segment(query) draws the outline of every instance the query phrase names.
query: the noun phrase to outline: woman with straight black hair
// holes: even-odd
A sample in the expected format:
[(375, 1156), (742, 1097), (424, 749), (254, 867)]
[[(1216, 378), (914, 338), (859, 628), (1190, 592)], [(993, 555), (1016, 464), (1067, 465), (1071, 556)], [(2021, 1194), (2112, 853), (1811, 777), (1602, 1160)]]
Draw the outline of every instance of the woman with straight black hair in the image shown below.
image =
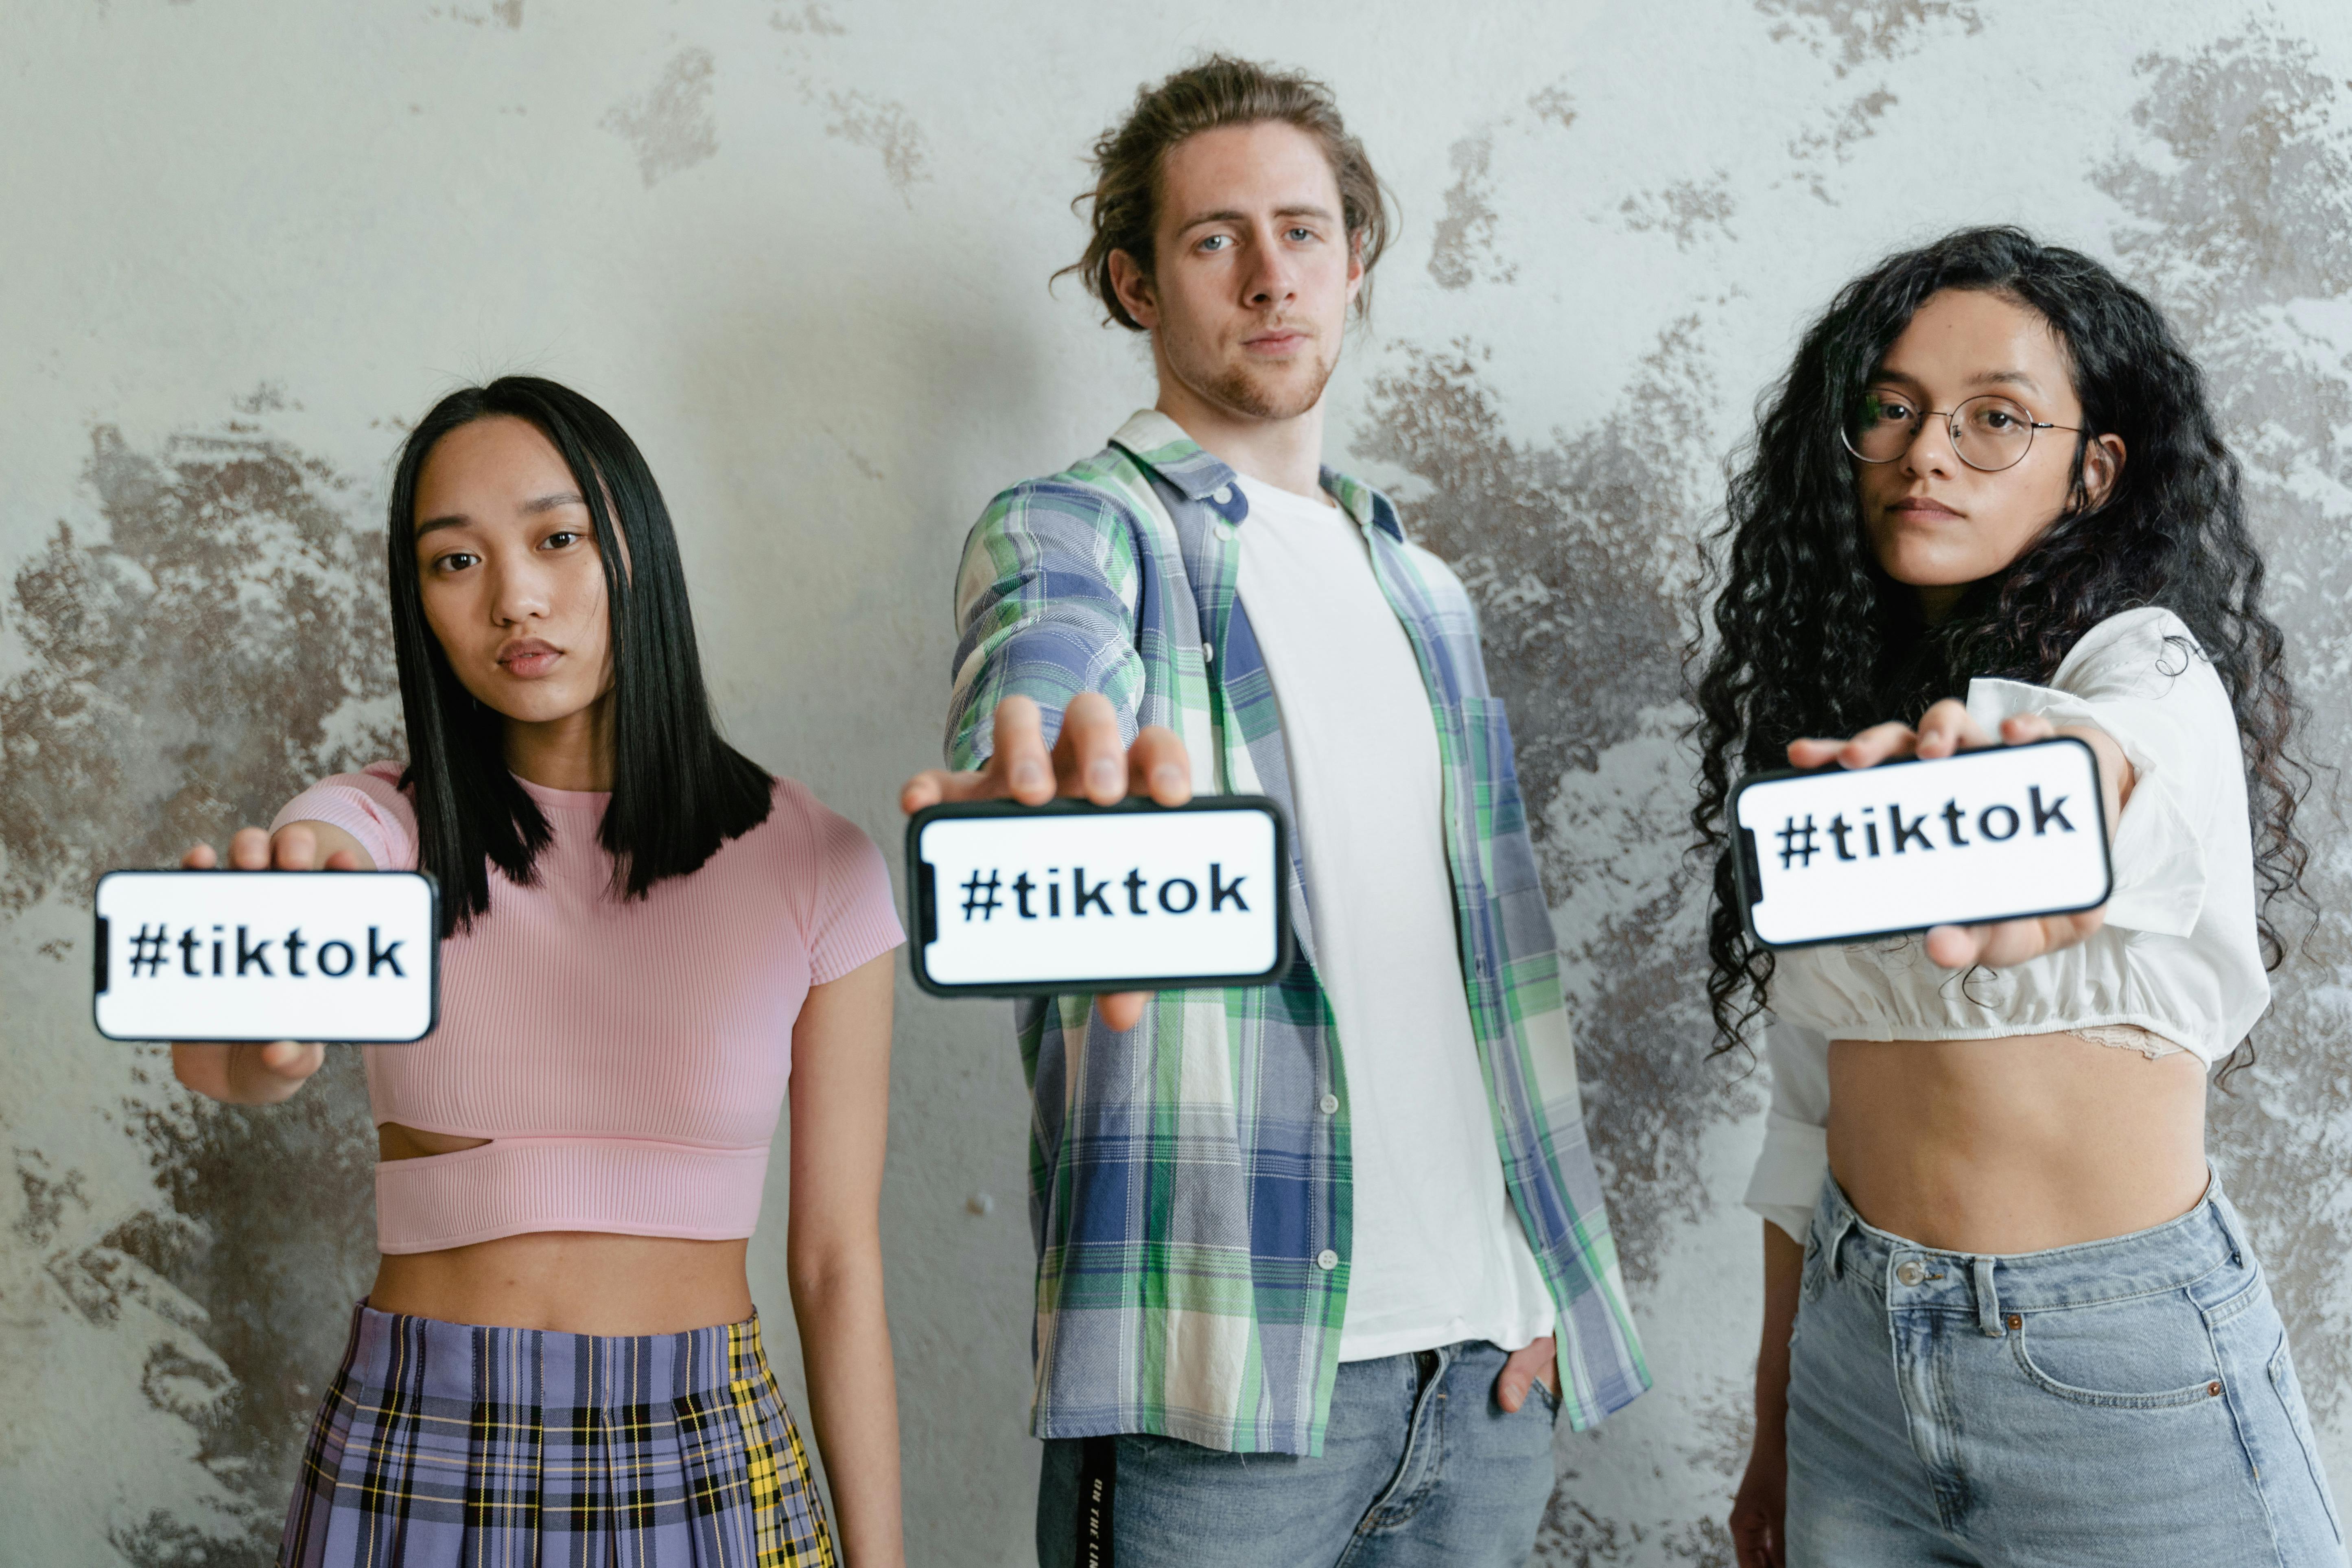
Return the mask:
[[(1839, 292), (1765, 404), (1713, 551), (1711, 642), (1697, 690), (1704, 759), (1696, 825), (1717, 861), (1709, 993), (1724, 1052), (1762, 1015), (1773, 1082), (1767, 1141), (1747, 1197), (1764, 1222), (1766, 1305), (1753, 1448), (1730, 1520), (1740, 1565), (2343, 1563), (2342, 1542), (2282, 1326), (2245, 1230), (2205, 1159), (2207, 1072), (2246, 1050), (2282, 952), (2268, 906), (2297, 889), (2305, 854), (2292, 820), (2303, 774), (2286, 752), (2294, 707), (2231, 456), (2219, 436), (2199, 372), (2149, 302), (2090, 258), (1994, 227), (1964, 231), (1890, 258)], [(1744, 929), (1723, 813), (1738, 775), (1788, 765), (1850, 767), (2074, 735), (2099, 759), (2114, 889), (2097, 910), (1774, 953)]]
[[(285, 1565), (562, 1563), (834, 1564), (837, 1552), (801, 1440), (764, 1358), (745, 1268), (773, 1133), (788, 1093), (792, 1114), (788, 1278), (843, 1549), (857, 1566), (901, 1563), (895, 1396), (878, 1236), (897, 916), (879, 853), (858, 829), (720, 740), (703, 684), (679, 555), (660, 492), (635, 446), (604, 409), (553, 382), (517, 375), (444, 397), (405, 441), (393, 484), (388, 545), (393, 626), (411, 759), (324, 780), (229, 846), (234, 868), (425, 869), (438, 879), (445, 919), (438, 1026), (416, 1045), (364, 1047), (376, 1131), (380, 1268), (311, 1433), (279, 1553)], [(175, 1045), (180, 1081), (219, 1100), (266, 1105), (293, 1095), (323, 1058), (320, 1046)]]

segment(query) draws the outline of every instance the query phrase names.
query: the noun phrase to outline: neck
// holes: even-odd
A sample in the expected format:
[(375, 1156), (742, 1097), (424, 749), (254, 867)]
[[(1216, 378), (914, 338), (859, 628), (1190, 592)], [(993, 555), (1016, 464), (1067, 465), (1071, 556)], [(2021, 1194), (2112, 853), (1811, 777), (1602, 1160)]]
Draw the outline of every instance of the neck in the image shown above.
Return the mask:
[(1322, 396), (1303, 413), (1286, 418), (1268, 418), (1244, 414), (1202, 396), (1171, 374), (1162, 362), (1155, 408), (1180, 426), (1195, 443), (1246, 478), (1304, 496), (1319, 498), (1325, 411)]
[(509, 769), (525, 781), (550, 789), (575, 792), (609, 792), (613, 786), (614, 763), (612, 697), (609, 692), (590, 705), (563, 718), (540, 722), (505, 720), (504, 753)]
[(1932, 627), (1947, 620), (1972, 584), (1916, 586), (1915, 590), (1925, 623)]

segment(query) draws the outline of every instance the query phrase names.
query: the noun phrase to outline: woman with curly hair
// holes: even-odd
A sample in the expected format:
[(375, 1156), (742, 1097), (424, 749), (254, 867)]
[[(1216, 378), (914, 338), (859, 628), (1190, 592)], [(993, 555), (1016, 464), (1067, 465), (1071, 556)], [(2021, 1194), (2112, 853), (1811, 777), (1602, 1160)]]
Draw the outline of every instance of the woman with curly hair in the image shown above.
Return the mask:
[[(2284, 750), (2294, 709), (2232, 458), (2219, 437), (2199, 372), (2149, 302), (2089, 258), (2000, 228), (1965, 231), (1889, 259), (1843, 289), (1805, 336), (1731, 487), (1700, 699), (1704, 761), (1696, 826), (1717, 858), (1709, 989), (1721, 1051), (1737, 1048), (1761, 1015), (1774, 1084), (1768, 1135), (1747, 1200), (1764, 1217), (1766, 1302), (1753, 1448), (1731, 1520), (1740, 1564), (2343, 1563), (2342, 1542), (2280, 1321), (2243, 1226), (2205, 1160), (2208, 1069), (2247, 1056), (2282, 948), (2265, 906), (2298, 888), (2305, 850), (2292, 826), (2301, 772)], [(1773, 954), (1743, 929), (1723, 815), (1736, 775), (1783, 765), (1850, 767), (2073, 734), (2098, 756), (2116, 876), (2109, 902), (2094, 911)]]

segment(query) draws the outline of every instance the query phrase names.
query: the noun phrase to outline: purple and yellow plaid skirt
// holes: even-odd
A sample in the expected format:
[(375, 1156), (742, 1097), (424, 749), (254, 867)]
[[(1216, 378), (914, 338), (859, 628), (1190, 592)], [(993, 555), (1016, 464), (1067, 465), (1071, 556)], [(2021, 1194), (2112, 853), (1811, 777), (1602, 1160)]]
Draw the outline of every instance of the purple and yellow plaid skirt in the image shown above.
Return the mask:
[(313, 1426), (289, 1515), (278, 1563), (288, 1568), (626, 1563), (649, 1568), (832, 1568), (838, 1562), (802, 1443), (762, 1354), (757, 1320), (666, 1335), (608, 1337), (459, 1324), (379, 1311), (358, 1307), (347, 1353)]

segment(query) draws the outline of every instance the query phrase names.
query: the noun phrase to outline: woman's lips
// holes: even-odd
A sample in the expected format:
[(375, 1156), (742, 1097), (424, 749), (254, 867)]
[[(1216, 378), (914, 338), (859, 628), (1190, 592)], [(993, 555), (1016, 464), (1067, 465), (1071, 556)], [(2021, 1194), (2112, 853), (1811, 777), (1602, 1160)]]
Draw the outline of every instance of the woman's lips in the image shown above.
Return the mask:
[(501, 650), (497, 661), (510, 676), (527, 679), (535, 679), (548, 672), (562, 656), (562, 651), (544, 643), (534, 640), (520, 643)]
[(1919, 521), (1935, 521), (1958, 518), (1961, 515), (1952, 509), (1928, 499), (1914, 497), (1895, 503), (1887, 509), (1890, 513)]

